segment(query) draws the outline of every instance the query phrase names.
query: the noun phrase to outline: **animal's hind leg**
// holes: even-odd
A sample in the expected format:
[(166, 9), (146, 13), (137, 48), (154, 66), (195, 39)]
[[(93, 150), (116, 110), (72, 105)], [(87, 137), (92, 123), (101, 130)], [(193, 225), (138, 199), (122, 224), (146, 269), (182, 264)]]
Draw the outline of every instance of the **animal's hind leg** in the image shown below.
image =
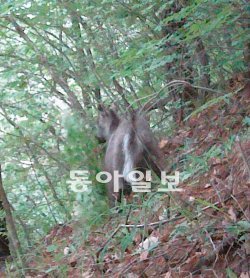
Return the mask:
[(122, 187), (120, 188), (117, 201), (120, 202), (121, 202), (122, 196), (127, 196), (131, 195), (132, 191), (132, 187), (131, 186), (127, 181), (123, 179)]

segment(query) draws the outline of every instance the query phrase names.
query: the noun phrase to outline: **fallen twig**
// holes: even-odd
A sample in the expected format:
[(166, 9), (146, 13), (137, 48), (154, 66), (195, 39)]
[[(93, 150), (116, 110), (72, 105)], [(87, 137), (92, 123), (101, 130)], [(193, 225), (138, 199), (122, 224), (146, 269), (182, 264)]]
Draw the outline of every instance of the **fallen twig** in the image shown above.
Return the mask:
[[(158, 227), (165, 224), (174, 222), (179, 220), (185, 218), (185, 216), (176, 216), (178, 217), (173, 217), (173, 218), (160, 221), (154, 222), (147, 224), (121, 224), (117, 226), (117, 227), (110, 236), (105, 242), (102, 247), (101, 246), (97, 252), (97, 261), (98, 263), (99, 256), (100, 254), (113, 237), (116, 235), (121, 228), (135, 228), (154, 227)], [(212, 207), (210, 206), (206, 206), (200, 211), (204, 211)], [(231, 197), (231, 196), (224, 200), (224, 202), (230, 199)], [(220, 204), (220, 202), (216, 202), (213, 206)], [(201, 214), (200, 212), (199, 215)]]
[(205, 265), (206, 266), (210, 265), (216, 258), (219, 254), (225, 253), (228, 249), (228, 248), (234, 244), (237, 239), (235, 236), (230, 236), (222, 241), (217, 247), (214, 251), (207, 256), (200, 258), (199, 260), (194, 267), (193, 270), (192, 274), (198, 274), (200, 271), (201, 267)]

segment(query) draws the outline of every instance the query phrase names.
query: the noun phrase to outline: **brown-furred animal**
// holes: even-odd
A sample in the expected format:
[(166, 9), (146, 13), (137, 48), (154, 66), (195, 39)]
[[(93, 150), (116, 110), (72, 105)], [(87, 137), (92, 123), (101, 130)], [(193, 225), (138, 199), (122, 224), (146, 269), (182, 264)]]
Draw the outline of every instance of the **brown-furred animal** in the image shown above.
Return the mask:
[(135, 112), (131, 113), (129, 118), (120, 118), (114, 109), (109, 109), (102, 105), (98, 105), (99, 112), (97, 124), (97, 138), (99, 142), (107, 142), (107, 146), (104, 163), (104, 170), (108, 172), (113, 176), (115, 170), (124, 177), (119, 179), (119, 194), (114, 194), (114, 182), (113, 178), (108, 184), (108, 195), (110, 207), (114, 207), (116, 199), (119, 203), (121, 200), (121, 193), (128, 194), (131, 192), (131, 180), (128, 174), (134, 170), (139, 170), (145, 173), (146, 169), (152, 169), (160, 178), (161, 172), (164, 168), (163, 158), (155, 138), (146, 119), (145, 115)]

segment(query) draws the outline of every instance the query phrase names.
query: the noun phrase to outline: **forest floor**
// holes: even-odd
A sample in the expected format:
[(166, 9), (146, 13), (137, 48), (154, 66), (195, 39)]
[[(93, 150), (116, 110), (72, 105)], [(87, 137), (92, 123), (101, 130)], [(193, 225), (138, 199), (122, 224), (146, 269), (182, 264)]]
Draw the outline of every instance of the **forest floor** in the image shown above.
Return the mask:
[[(183, 167), (182, 160), (188, 158), (192, 168), (190, 157), (194, 158), (194, 166), (198, 168), (178, 186), (184, 191), (172, 193), (170, 200), (166, 194), (159, 197), (153, 207), (131, 210), (118, 216), (111, 217), (102, 225), (92, 229), (85, 241), (80, 240), (80, 225), (76, 222), (56, 226), (39, 245), (41, 249), (39, 255), (28, 258), (30, 271), (28, 277), (125, 277), (129, 278), (148, 277), (232, 277), (248, 278), (250, 271), (250, 189), (250, 151), (249, 126), (244, 119), (249, 118), (250, 106), (250, 85), (246, 86), (241, 90), (242, 83), (236, 81), (228, 87), (230, 92), (238, 92), (230, 96), (230, 101), (222, 100), (211, 104), (200, 112), (193, 115), (179, 127), (171, 138), (165, 138), (160, 141), (160, 147), (167, 159), (174, 162), (178, 171)], [(205, 166), (200, 170), (195, 159), (200, 158), (205, 162)], [(78, 243), (73, 250), (70, 246), (75, 243), (77, 238)], [(173, 208), (166, 213), (167, 206)], [(57, 249), (50, 248), (56, 245)], [(189, 145), (185, 147), (188, 139)]]

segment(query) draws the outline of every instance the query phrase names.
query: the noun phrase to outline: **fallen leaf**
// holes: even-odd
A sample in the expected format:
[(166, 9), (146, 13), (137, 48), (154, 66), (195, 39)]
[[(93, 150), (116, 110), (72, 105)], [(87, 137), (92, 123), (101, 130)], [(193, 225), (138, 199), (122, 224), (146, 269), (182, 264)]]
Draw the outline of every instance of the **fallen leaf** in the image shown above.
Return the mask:
[(129, 273), (125, 275), (124, 278), (138, 278), (139, 276), (133, 273)]
[(246, 272), (242, 272), (240, 276), (240, 278), (250, 278), (249, 274)]
[(236, 222), (237, 219), (233, 206), (230, 206), (229, 210), (228, 211), (229, 216), (232, 221), (235, 222)]
[(150, 236), (145, 240), (143, 241), (145, 242), (140, 243), (139, 246), (140, 247), (139, 250), (147, 250), (151, 248), (153, 247), (151, 246), (157, 246), (159, 242), (159, 241), (158, 237)]
[(169, 142), (170, 141), (166, 139), (162, 139), (164, 140), (161, 140), (159, 144), (158, 144), (160, 149), (163, 149)]
[(69, 254), (70, 254), (70, 248), (69, 247), (65, 247), (63, 252), (65, 256)]
[(140, 255), (140, 261), (143, 261), (147, 259), (148, 257), (149, 252), (147, 251), (143, 251)]
[(167, 272), (164, 278), (170, 278), (171, 276), (171, 272)]

